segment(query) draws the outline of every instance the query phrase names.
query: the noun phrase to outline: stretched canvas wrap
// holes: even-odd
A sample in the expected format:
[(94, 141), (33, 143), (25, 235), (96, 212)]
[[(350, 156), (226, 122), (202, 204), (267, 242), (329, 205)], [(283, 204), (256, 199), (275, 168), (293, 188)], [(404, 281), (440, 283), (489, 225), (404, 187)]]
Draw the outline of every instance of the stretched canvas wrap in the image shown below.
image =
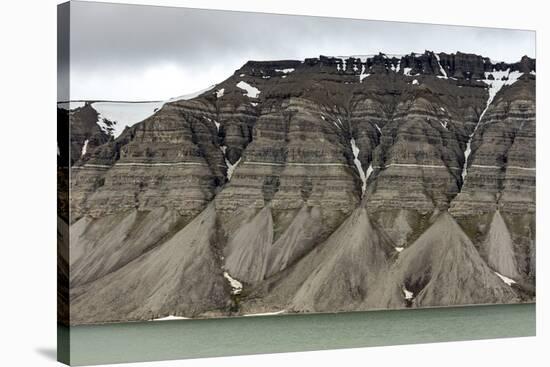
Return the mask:
[(60, 361), (79, 364), (318, 349), (496, 337), (534, 335), (535, 270), (535, 32), (529, 31), (83, 2), (59, 4), (58, 105), (58, 308)]

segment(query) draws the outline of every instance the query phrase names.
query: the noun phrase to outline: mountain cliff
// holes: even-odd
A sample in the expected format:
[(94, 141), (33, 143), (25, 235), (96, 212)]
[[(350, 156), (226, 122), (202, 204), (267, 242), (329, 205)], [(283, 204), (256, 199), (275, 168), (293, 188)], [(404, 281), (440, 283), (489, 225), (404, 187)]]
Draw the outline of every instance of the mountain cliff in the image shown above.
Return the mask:
[(530, 301), (534, 299), (535, 267), (535, 60), (525, 57), (516, 63), (495, 62), (481, 56), (461, 53), (449, 54), (427, 51), (422, 54), (308, 58), (304, 60), (249, 61), (227, 79), (196, 97), (165, 102), (150, 116), (115, 135), (99, 123), (90, 103), (70, 110), (71, 138), (71, 323), (84, 323), (147, 319), (173, 315), (196, 317), (277, 311), (296, 312), (329, 311)]

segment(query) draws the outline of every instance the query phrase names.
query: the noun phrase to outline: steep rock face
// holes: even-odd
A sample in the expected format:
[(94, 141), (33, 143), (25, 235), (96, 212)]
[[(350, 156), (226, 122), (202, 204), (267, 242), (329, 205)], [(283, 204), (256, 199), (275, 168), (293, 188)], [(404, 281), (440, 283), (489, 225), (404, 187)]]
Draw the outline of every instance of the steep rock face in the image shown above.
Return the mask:
[[(90, 148), (71, 168), (71, 230), (75, 236), (73, 284), (75, 323), (120, 320), (127, 313), (132, 321), (171, 314), (189, 316), (286, 310), (297, 312), (476, 303), (514, 302), (522, 284), (534, 285), (535, 135), (535, 61), (526, 57), (514, 64), (496, 63), (477, 55), (426, 52), (422, 54), (310, 58), (303, 61), (250, 61), (224, 81), (191, 100), (171, 100), (151, 117), (125, 130), (118, 138)], [(518, 282), (513, 289), (495, 275), (495, 271)], [(402, 287), (406, 282), (415, 299), (405, 299)], [(171, 292), (180, 296), (189, 292), (193, 301), (174, 299)], [(204, 287), (188, 290), (202, 277), (207, 280)], [(115, 300), (115, 287), (124, 288), (125, 293)], [(186, 257), (188, 253), (197, 254), (192, 263)], [(241, 283), (238, 294), (229, 288)], [(176, 282), (176, 271), (186, 277)], [(187, 276), (192, 267), (198, 274)]]
[[(90, 104), (85, 104), (84, 106), (69, 111), (65, 110), (69, 114), (70, 128), (70, 146), (71, 164), (73, 164), (86, 154), (95, 148), (108, 142), (110, 138), (107, 132), (103, 131), (97, 123), (99, 119), (97, 111), (92, 108)], [(108, 124), (111, 122), (107, 121), (105, 122)]]
[(472, 140), (472, 151), (468, 161), (467, 172), (461, 192), (454, 201), (452, 207), (452, 212), (458, 215), (462, 213), (472, 214), (478, 211), (495, 210), (497, 206), (506, 211), (514, 211), (515, 202), (519, 201), (523, 203), (518, 205), (524, 210), (534, 211), (535, 164), (535, 119), (534, 80), (530, 75), (526, 75), (510, 86), (504, 86), (487, 109), (486, 113), (481, 117), (478, 130)]
[[(535, 157), (536, 153), (535, 130), (535, 78), (534, 71), (526, 74), (517, 75), (508, 74), (503, 86), (494, 93), (494, 99), (490, 100), (485, 112), (480, 118), (479, 125), (471, 140), (471, 152), (463, 173), (465, 178), (460, 192), (451, 203), (450, 211), (469, 235), (480, 243), (487, 234), (487, 228), (490, 228), (490, 217), (497, 210), (507, 223), (514, 244), (513, 251), (521, 277), (534, 281), (534, 263), (532, 255), (535, 247)], [(495, 82), (499, 82), (500, 74), (493, 71), (487, 74), (496, 76)], [(525, 67), (528, 63), (524, 58), (520, 66)]]
[[(457, 163), (462, 153), (460, 146), (460, 127), (453, 133), (449, 125), (453, 123), (446, 119), (445, 108), (441, 110), (422, 97), (413, 99), (410, 103), (399, 103), (394, 119), (383, 128), (380, 148), (375, 153), (375, 168), (376, 181), (369, 196), (370, 207), (397, 208), (407, 207), (423, 212), (446, 207), (459, 189), (461, 169)], [(407, 182), (407, 186), (403, 186), (402, 182)]]
[(184, 110), (175, 105), (167, 104), (159, 112), (125, 133), (121, 137), (104, 149), (96, 149), (89, 158), (74, 166), (71, 188), (78, 195), (71, 201), (75, 220), (84, 213), (97, 217), (115, 212), (135, 209), (148, 210), (163, 206), (170, 207), (191, 218), (199, 213), (214, 196), (214, 192), (219, 180), (222, 180), (223, 158), (205, 123), (209, 121), (186, 115)]

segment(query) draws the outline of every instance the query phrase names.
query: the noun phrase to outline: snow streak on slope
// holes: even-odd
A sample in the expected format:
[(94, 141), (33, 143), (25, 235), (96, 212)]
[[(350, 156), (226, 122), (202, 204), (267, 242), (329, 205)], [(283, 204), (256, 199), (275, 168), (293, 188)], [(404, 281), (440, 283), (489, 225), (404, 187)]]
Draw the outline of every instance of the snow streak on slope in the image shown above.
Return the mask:
[(361, 84), (363, 80), (369, 76), (370, 76), (370, 73), (365, 73), (365, 67), (366, 66), (362, 65), (362, 69), (360, 74), (359, 77), (360, 82)]
[[(482, 81), (488, 85), (488, 91), (489, 95), (485, 109), (482, 112), (477, 123), (469, 137), (464, 154), (465, 158), (462, 173), (463, 183), (467, 174), (467, 167), (469, 155), (471, 154), (471, 143), (475, 133), (480, 125), (483, 118), (489, 107), (493, 101), (497, 93), (506, 85), (513, 85), (521, 76), (523, 74), (517, 71), (511, 72), (509, 68), (505, 71), (501, 71), (485, 72), (485, 77)], [(488, 79), (491, 74), (495, 80), (490, 80)]]
[(229, 182), (238, 164), (240, 163), (241, 159), (240, 157), (238, 160), (234, 163), (236, 164), (231, 164), (231, 163), (226, 157), (225, 161), (227, 166), (227, 178)]
[(359, 151), (360, 151), (355, 142), (354, 138), (353, 137), (350, 141), (354, 158), (354, 163), (358, 171), (360, 177), (362, 181), (362, 185), (361, 187), (362, 191), (362, 195), (364, 195), (365, 189), (366, 191), (367, 177), (362, 167), (362, 166), (361, 162), (358, 157)]
[(438, 54), (436, 53), (434, 53), (435, 56), (437, 60), (440, 70), (440, 71), (442, 74), (442, 76), (436, 76), (439, 78), (448, 79), (448, 76), (446, 72), (442, 66), (440, 62), (440, 58)]
[(505, 283), (510, 286), (516, 283), (515, 281), (505, 276), (504, 276), (497, 272), (494, 273)]
[(83, 145), (81, 152), (81, 156), (84, 156), (86, 154), (87, 150), (87, 148), (89, 141), (90, 140), (86, 139)]
[(368, 179), (372, 173), (373, 171), (372, 161), (371, 163), (367, 169), (365, 176), (366, 176), (365, 179), (368, 180)]

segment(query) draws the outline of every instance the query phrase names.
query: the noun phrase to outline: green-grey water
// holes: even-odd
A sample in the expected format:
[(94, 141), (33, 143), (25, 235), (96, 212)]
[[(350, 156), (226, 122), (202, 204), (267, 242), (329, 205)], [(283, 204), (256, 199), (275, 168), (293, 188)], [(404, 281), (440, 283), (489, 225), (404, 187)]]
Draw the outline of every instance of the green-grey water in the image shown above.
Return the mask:
[[(535, 336), (535, 304), (519, 304), (515, 305), (502, 305), (380, 311), (327, 314), (303, 314), (215, 319), (165, 321), (78, 326), (69, 328), (58, 327), (59, 337), (66, 342), (70, 340), (70, 360), (72, 365), (79, 365), (207, 357), (361, 347), (513, 337)], [(68, 351), (58, 350), (62, 354)]]

